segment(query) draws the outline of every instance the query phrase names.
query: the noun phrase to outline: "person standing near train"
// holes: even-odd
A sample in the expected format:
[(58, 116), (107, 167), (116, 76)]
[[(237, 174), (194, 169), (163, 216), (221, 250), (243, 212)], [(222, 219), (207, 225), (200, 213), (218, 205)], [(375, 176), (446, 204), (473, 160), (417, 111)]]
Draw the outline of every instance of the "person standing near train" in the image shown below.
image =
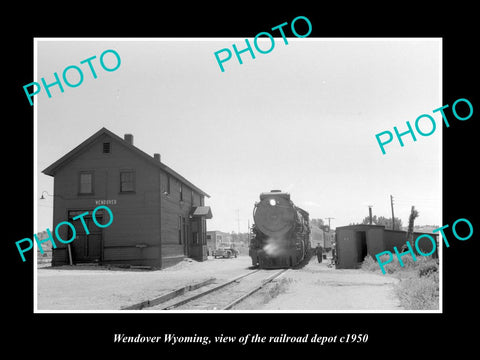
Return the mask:
[(336, 243), (332, 243), (332, 251), (331, 266), (337, 265), (336, 264), (337, 260), (336, 247)]
[(317, 258), (319, 263), (322, 263), (323, 253), (323, 248), (319, 245), (317, 245), (316, 252)]

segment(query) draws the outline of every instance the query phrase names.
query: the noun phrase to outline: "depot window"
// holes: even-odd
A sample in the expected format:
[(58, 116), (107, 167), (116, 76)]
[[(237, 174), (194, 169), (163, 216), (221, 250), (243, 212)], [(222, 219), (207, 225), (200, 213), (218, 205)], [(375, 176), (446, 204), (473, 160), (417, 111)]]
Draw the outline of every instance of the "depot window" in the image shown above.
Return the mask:
[(103, 150), (102, 148), (103, 153), (110, 153), (111, 151), (111, 147), (110, 142), (104, 142), (103, 145)]
[(166, 194), (170, 194), (171, 190), (171, 179), (169, 175), (167, 175), (166, 193)]
[(93, 172), (89, 172), (83, 171), (79, 173), (79, 193), (82, 194), (93, 194)]
[(120, 192), (123, 193), (130, 192), (134, 192), (135, 190), (135, 172), (130, 170), (126, 171), (121, 171), (120, 174)]

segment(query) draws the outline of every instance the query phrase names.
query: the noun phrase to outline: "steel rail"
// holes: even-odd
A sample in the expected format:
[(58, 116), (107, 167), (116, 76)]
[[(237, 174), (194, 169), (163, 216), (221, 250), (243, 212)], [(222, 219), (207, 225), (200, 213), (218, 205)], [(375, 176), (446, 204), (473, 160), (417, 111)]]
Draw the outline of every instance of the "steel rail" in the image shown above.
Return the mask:
[(169, 310), (175, 308), (192, 301), (206, 295), (218, 290), (234, 282), (251, 275), (261, 270), (259, 269), (247, 273), (239, 276), (233, 279), (227, 281), (217, 286), (207, 290), (198, 294), (193, 295), (189, 297), (179, 301), (175, 303), (162, 308), (162, 310)]
[(261, 284), (247, 293), (236, 299), (226, 306), (221, 309), (223, 310), (228, 310), (245, 299), (250, 296), (254, 293), (258, 291), (266, 285), (290, 269), (283, 269), (264, 280), (263, 280)]

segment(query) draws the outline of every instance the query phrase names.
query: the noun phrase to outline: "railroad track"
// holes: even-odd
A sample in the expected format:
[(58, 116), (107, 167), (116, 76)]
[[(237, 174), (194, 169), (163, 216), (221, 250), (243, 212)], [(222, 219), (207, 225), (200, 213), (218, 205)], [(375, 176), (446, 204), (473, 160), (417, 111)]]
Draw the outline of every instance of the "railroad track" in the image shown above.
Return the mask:
[(259, 290), (289, 269), (283, 269), (281, 270), (256, 270), (252, 271), (220, 284), (214, 283), (208, 285), (155, 306), (147, 308), (150, 310), (226, 310), (230, 309)]

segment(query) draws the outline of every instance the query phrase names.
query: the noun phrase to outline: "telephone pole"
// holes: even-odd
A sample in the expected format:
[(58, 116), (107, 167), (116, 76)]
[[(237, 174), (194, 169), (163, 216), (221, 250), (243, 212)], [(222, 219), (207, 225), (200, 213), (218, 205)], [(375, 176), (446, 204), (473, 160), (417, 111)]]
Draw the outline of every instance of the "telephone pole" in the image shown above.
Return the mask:
[(390, 195), (391, 202), (392, 218), (392, 230), (395, 230), (395, 225), (394, 220), (395, 220), (394, 216), (393, 197), (394, 196)]
[(372, 205), (367, 206), (369, 207), (369, 223), (371, 226), (373, 222), (372, 213)]
[(328, 226), (329, 226), (328, 230), (330, 231), (331, 227), (330, 229), (330, 220), (332, 219), (336, 219), (332, 217), (328, 217), (324, 219), (328, 220)]

